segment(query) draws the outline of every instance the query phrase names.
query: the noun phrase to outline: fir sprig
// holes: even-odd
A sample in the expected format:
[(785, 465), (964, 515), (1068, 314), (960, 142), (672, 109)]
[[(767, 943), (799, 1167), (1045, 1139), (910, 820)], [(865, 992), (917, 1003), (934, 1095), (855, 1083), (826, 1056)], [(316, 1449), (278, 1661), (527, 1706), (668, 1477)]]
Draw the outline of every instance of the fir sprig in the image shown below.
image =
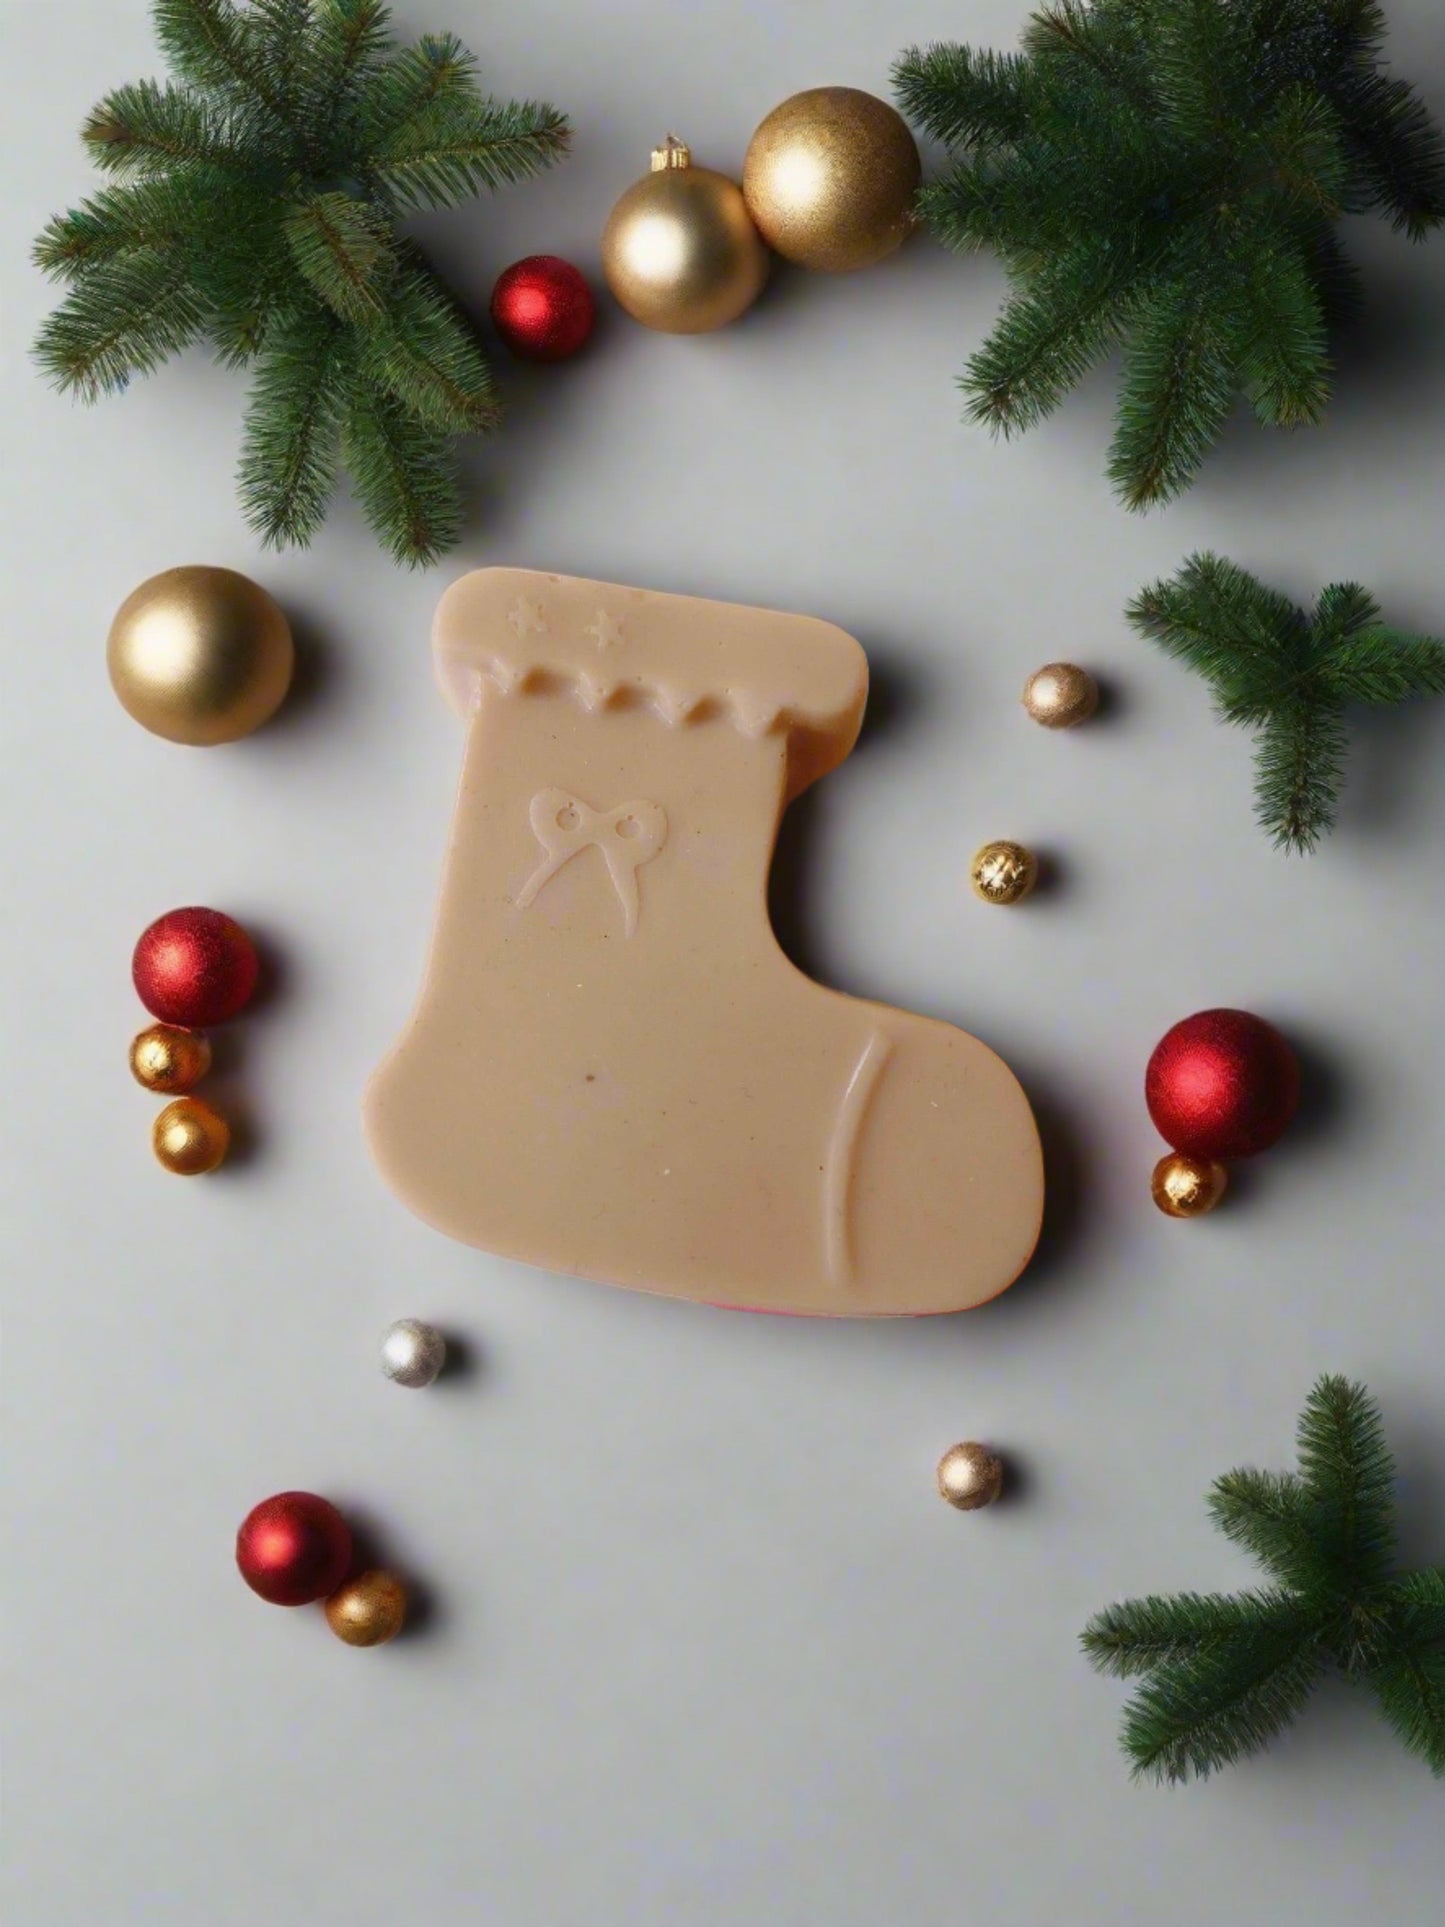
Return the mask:
[(1298, 1426), (1299, 1470), (1292, 1474), (1233, 1471), (1215, 1483), (1208, 1506), (1216, 1525), (1260, 1562), (1271, 1582), (1265, 1590), (1231, 1595), (1184, 1594), (1124, 1601), (1098, 1614), (1082, 1634), (1083, 1649), (1099, 1672), (1143, 1681), (1127, 1708), (1120, 1740), (1136, 1774), (1174, 1783), (1202, 1777), (1263, 1747), (1291, 1721), (1322, 1674), (1331, 1669), (1370, 1688), (1380, 1709), (1403, 1743), (1438, 1775), (1445, 1774), (1445, 1567), (1394, 1574), (1393, 1467), (1376, 1405), (1362, 1386), (1328, 1375), (1315, 1383)]
[(541, 170), (566, 150), (567, 122), (552, 106), (483, 97), (472, 55), (450, 34), (398, 47), (383, 0), (154, 0), (156, 34), (176, 78), (118, 87), (92, 111), (82, 133), (93, 159), (112, 181), (90, 200), (52, 221), (34, 246), (37, 265), (70, 289), (39, 335), (37, 358), (60, 389), (92, 402), (204, 338), (226, 365), (254, 367), (240, 462), (240, 496), (249, 522), (269, 545), (306, 544), (322, 524), (342, 465), (377, 536), (400, 562), (427, 563), (456, 541), (462, 519), (453, 438), (494, 427), (498, 412), (491, 372), (472, 327), (398, 222), (412, 208), (451, 206)]
[(1015, 287), (990, 340), (972, 357), (962, 382), (970, 417), (1006, 435), (1032, 427), (1102, 358), (1122, 345), (1125, 363), (1109, 472), (1119, 494), (1134, 509), (1165, 501), (1189, 486), (1241, 396), (1264, 424), (1288, 427), (1319, 421), (1330, 395), (1329, 327), (1358, 293), (1334, 232), (1341, 215), (1378, 210), (1414, 240), (1445, 220), (1445, 138), (1411, 87), (1381, 71), (1384, 12), (1369, 0), (1060, 0), (1031, 17), (1021, 55), (999, 55), (949, 43), (906, 52), (894, 74), (904, 112), (951, 151), (953, 167), (920, 195), (922, 218), (950, 248), (998, 252)]
[(1445, 644), (1385, 625), (1377, 602), (1357, 583), (1333, 583), (1322, 592), (1312, 612), (1299, 607), (1228, 560), (1205, 552), (1189, 558), (1175, 577), (1144, 588), (1127, 609), (1132, 625), (1211, 684), (1221, 718), (1257, 732), (1255, 801), (1258, 820), (1280, 846), (1300, 854), (1311, 850), (1335, 822), (1348, 748), (1347, 715), (1350, 705), (1387, 706), (1445, 690)]

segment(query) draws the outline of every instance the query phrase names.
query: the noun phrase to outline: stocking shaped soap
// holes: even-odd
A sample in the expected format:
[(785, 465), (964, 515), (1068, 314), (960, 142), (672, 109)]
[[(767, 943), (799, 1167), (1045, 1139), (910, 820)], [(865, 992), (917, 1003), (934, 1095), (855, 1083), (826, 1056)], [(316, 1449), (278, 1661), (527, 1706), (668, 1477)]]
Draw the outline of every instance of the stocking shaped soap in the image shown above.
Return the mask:
[(983, 1044), (954, 1027), (824, 989), (803, 976), (780, 949), (767, 918), (767, 875), (786, 803), (845, 759), (858, 735), (867, 693), (867, 660), (855, 639), (821, 620), (519, 570), (487, 569), (457, 581), (438, 610), (434, 648), (442, 686), (468, 727), (465, 762), (429, 963), (416, 1012), (368, 1089), (364, 1113), (371, 1150), (387, 1181), (416, 1213), (449, 1235), (502, 1255), (640, 1290), (779, 1312), (856, 1316), (945, 1312), (974, 1306), (1008, 1287), (1029, 1260), (1039, 1231), (1043, 1187), (1040, 1145), (1028, 1103), (1010, 1070)]

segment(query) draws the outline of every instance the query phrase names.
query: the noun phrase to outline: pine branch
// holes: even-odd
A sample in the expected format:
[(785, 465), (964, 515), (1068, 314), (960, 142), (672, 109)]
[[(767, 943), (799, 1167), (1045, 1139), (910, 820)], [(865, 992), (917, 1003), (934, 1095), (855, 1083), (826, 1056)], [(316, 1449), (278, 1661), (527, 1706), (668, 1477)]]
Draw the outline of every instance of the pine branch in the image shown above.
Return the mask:
[(1300, 1613), (1286, 1592), (1272, 1592), (1236, 1595), (1202, 1595), (1193, 1593), (1149, 1597), (1116, 1603), (1093, 1618), (1080, 1641), (1096, 1671), (1119, 1678), (1134, 1677), (1165, 1665), (1204, 1660), (1264, 1637), (1293, 1636), (1299, 1629)]
[(1097, 1671), (1117, 1677), (1143, 1677), (1127, 1707), (1121, 1739), (1137, 1773), (1175, 1782), (1203, 1776), (1260, 1748), (1284, 1729), (1327, 1664), (1368, 1685), (1400, 1739), (1438, 1773), (1445, 1770), (1445, 1567), (1391, 1578), (1393, 1469), (1376, 1406), (1362, 1386), (1326, 1376), (1313, 1387), (1299, 1423), (1300, 1474), (1275, 1475), (1240, 1469), (1215, 1482), (1209, 1510), (1225, 1534), (1259, 1558), (1281, 1584), (1267, 1591), (1230, 1595), (1153, 1596), (1110, 1606), (1086, 1627), (1082, 1646)]
[(413, 566), (428, 564), (454, 545), (460, 535), (461, 507), (449, 436), (410, 419), (396, 402), (363, 389), (353, 395), (343, 427), (341, 451), (358, 499), (374, 532), (398, 562)]
[(43, 271), (55, 279), (72, 280), (100, 262), (134, 252), (169, 252), (181, 247), (187, 236), (189, 217), (189, 189), (171, 177), (108, 188), (50, 222), (34, 244), (33, 260)]
[(1258, 736), (1255, 773), (1255, 815), (1261, 827), (1272, 836), (1276, 846), (1296, 854), (1308, 854), (1334, 826), (1343, 781), (1348, 738), (1342, 713), (1313, 702), (1283, 702), (1262, 725)]
[(360, 323), (374, 321), (385, 313), (388, 289), (398, 265), (388, 229), (374, 211), (342, 192), (323, 192), (294, 208), (285, 220), (283, 230), (297, 268), (311, 289), (342, 319)]
[(1412, 1646), (1445, 1644), (1445, 1567), (1419, 1569), (1393, 1581), (1389, 1590), (1388, 1606), (1398, 1622), (1403, 1643)]
[(1345, 710), (1349, 703), (1393, 704), (1421, 694), (1445, 693), (1445, 646), (1429, 638), (1404, 635), (1380, 623), (1378, 605), (1358, 584), (1333, 584), (1321, 594), (1312, 616), (1223, 558), (1203, 553), (1189, 559), (1174, 579), (1151, 584), (1129, 605), (1128, 618), (1135, 628), (1210, 682), (1222, 719), (1257, 729), (1256, 811), (1262, 825), (1280, 846), (1300, 854), (1311, 850), (1334, 824), (1348, 747)]
[(1223, 1475), (1212, 1488), (1208, 1503), (1211, 1517), (1224, 1535), (1258, 1560), (1272, 1578), (1289, 1588), (1306, 1589), (1324, 1583), (1330, 1575), (1319, 1559), (1315, 1541), (1313, 1505), (1301, 1481), (1295, 1474), (1274, 1474), (1243, 1468)]
[(240, 495), (247, 521), (267, 546), (306, 545), (322, 525), (335, 484), (339, 460), (341, 415), (351, 370), (350, 344), (342, 323), (328, 310), (317, 305), (286, 318), (270, 331), (252, 389), (239, 472)]
[(894, 64), (894, 87), (905, 115), (937, 140), (949, 146), (967, 144), (978, 152), (1015, 140), (1026, 129), (1028, 64), (1022, 57), (947, 45), (908, 49)]
[(1410, 635), (1379, 623), (1340, 642), (1330, 655), (1322, 672), (1325, 683), (1342, 700), (1380, 706), (1398, 704), (1416, 696), (1445, 693), (1445, 645), (1433, 638)]
[(43, 326), (36, 348), (37, 357), (58, 388), (88, 402), (124, 388), (133, 376), (149, 372), (196, 339), (204, 328), (205, 314), (185, 264), (171, 253), (139, 251), (100, 263), (90, 270)]
[(385, 0), (153, 0), (156, 31), (176, 79), (123, 85), (100, 102), (83, 130), (95, 164), (122, 179), (51, 222), (35, 243), (36, 263), (70, 288), (36, 341), (36, 359), (58, 387), (92, 401), (203, 337), (228, 365), (259, 362), (249, 398), (238, 489), (248, 519), (268, 543), (307, 542), (321, 524), (343, 454), (371, 523), (400, 560), (429, 561), (457, 537), (461, 518), (452, 436), (494, 428), (499, 415), (490, 369), (472, 328), (416, 249), (396, 231), (405, 206), (449, 203), (532, 174), (562, 154), (566, 121), (551, 107), (482, 99), (473, 56), (450, 34), (398, 48)]
[(1395, 1467), (1384, 1437), (1380, 1410), (1363, 1386), (1336, 1376), (1321, 1379), (1312, 1391), (1299, 1423), (1298, 1444), (1301, 1473), (1310, 1494), (1322, 1511), (1321, 1547), (1333, 1563), (1339, 1587), (1355, 1595), (1381, 1587), (1389, 1577), (1395, 1538), (1394, 1509)]
[(1238, 367), (1230, 332), (1203, 284), (1193, 281), (1180, 284), (1141, 314), (1126, 353), (1117, 427), (1110, 453), (1109, 475), (1126, 503), (1135, 509), (1172, 500), (1192, 482), (1230, 413), (1238, 383)]
[(1324, 1657), (1313, 1632), (1297, 1624), (1242, 1633), (1238, 1642), (1148, 1677), (1125, 1710), (1122, 1742), (1134, 1765), (1134, 1775), (1176, 1784), (1208, 1775), (1268, 1745), (1301, 1709), (1320, 1675)]
[(235, 146), (235, 129), (217, 118), (199, 96), (180, 88), (145, 81), (113, 91), (91, 112), (82, 134), (97, 164), (111, 171), (145, 175), (164, 174), (179, 166), (201, 165), (225, 170), (245, 167), (244, 153)]
[[(1291, 428), (1321, 420), (1334, 379), (1326, 330), (1358, 297), (1358, 281), (1335, 232), (1345, 212), (1381, 208), (1416, 239), (1445, 217), (1445, 138), (1413, 90), (1381, 68), (1382, 15), (1363, 0), (1059, 0), (1032, 15), (1016, 58), (945, 44), (903, 54), (894, 74), (903, 109), (948, 147), (953, 165), (919, 195), (921, 218), (952, 249), (993, 248), (1006, 264), (1016, 292), (975, 366), (989, 374), (1009, 367), (1021, 324), (1040, 341), (1071, 340), (1084, 287), (1114, 284), (1113, 307), (1090, 316), (1097, 338), (1125, 342), (1125, 368), (1109, 470), (1119, 495), (1135, 510), (1166, 501), (1189, 485), (1218, 439), (1236, 396), (1247, 397), (1262, 425)], [(1060, 366), (1046, 406), (1021, 410), (1017, 425), (1030, 426), (1081, 378), (1093, 355)], [(1147, 274), (1116, 274), (1123, 260), (1149, 264)], [(976, 410), (972, 372), (964, 385)]]
[(1108, 264), (1101, 274), (1091, 254), (1072, 260), (1066, 256), (1012, 298), (991, 338), (972, 358), (963, 381), (970, 417), (1008, 435), (1029, 428), (1050, 412), (1083, 374), (1116, 344), (1126, 320), (1118, 305), (1122, 288), (1137, 275), (1137, 265), (1129, 260)]
[(421, 424), (449, 433), (481, 432), (496, 426), (499, 412), (490, 370), (474, 336), (439, 283), (431, 275), (413, 268), (393, 292), (384, 319), (364, 331), (361, 342), (362, 365), (372, 385), (387, 392)]
[(1399, 1652), (1371, 1675), (1371, 1681), (1381, 1712), (1409, 1751), (1424, 1761), (1436, 1776), (1445, 1775), (1445, 1649), (1425, 1647)]
[(375, 147), (369, 159), (375, 178), (400, 206), (446, 206), (458, 204), (480, 192), (529, 178), (564, 155), (570, 138), (565, 118), (548, 105), (532, 102), (505, 104), (489, 101), (475, 103), (440, 103), (406, 121)]
[(289, 127), (284, 87), (270, 67), (255, 30), (255, 21), (226, 0), (154, 0), (153, 13), (158, 39), (170, 66), (194, 87), (215, 93), (242, 110), (263, 110), (275, 132)]

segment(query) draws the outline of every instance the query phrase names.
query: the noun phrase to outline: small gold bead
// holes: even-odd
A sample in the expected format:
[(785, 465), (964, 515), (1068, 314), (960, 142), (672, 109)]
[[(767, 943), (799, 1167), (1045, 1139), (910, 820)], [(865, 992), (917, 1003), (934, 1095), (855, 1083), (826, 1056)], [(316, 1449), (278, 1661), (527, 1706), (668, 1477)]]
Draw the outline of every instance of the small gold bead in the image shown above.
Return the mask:
[(1207, 1215), (1220, 1203), (1227, 1189), (1228, 1173), (1222, 1164), (1175, 1152), (1160, 1159), (1152, 1175), (1152, 1196), (1158, 1208), (1168, 1216), (1178, 1219), (1192, 1219)]
[(347, 1582), (327, 1599), (324, 1609), (328, 1624), (335, 1635), (345, 1643), (359, 1648), (384, 1644), (399, 1633), (405, 1621), (408, 1602), (404, 1585), (395, 1574), (380, 1568), (363, 1572)]
[(153, 1145), (156, 1157), (165, 1169), (177, 1175), (194, 1176), (213, 1172), (224, 1160), (230, 1147), (230, 1129), (225, 1119), (209, 1105), (194, 1097), (186, 1096), (175, 1099), (158, 1114), (153, 1129)]
[(973, 859), (970, 872), (973, 891), (985, 902), (1002, 905), (1012, 905), (1023, 901), (1035, 887), (1038, 875), (1037, 859), (1027, 848), (1015, 842), (1000, 840), (987, 843), (978, 850)]
[(938, 1462), (937, 1481), (939, 1493), (948, 1504), (959, 1510), (970, 1511), (992, 1505), (999, 1497), (1003, 1486), (1004, 1468), (1001, 1458), (985, 1446), (976, 1442), (962, 1442), (951, 1447)]
[(138, 1083), (148, 1090), (159, 1094), (172, 1095), (188, 1092), (206, 1076), (211, 1066), (212, 1053), (209, 1041), (202, 1033), (158, 1023), (140, 1032), (133, 1041), (130, 1050), (130, 1067)]
[(1088, 671), (1075, 664), (1059, 662), (1046, 665), (1035, 672), (1026, 683), (1022, 697), (1023, 705), (1031, 718), (1045, 727), (1056, 729), (1071, 728), (1087, 720), (1095, 714), (1099, 700), (1098, 684)]

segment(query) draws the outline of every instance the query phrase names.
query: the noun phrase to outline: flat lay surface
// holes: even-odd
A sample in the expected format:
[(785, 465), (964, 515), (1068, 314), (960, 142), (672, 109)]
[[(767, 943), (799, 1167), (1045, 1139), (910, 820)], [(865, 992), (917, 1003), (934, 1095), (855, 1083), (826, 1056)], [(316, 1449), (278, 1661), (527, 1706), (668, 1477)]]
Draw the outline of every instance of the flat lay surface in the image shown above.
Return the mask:
[[(1226, 1466), (1291, 1464), (1295, 1416), (1322, 1372), (1368, 1383), (1398, 1459), (1401, 1563), (1445, 1561), (1439, 974), (1445, 923), (1445, 712), (1438, 700), (1356, 715), (1339, 827), (1308, 859), (1278, 854), (1251, 819), (1252, 738), (1215, 722), (1203, 683), (1130, 630), (1128, 602), (1199, 549), (1217, 550), (1302, 603), (1336, 579), (1366, 582), (1399, 628), (1445, 634), (1438, 508), (1445, 490), (1445, 237), (1414, 248), (1376, 221), (1349, 224), (1368, 287), (1326, 426), (1289, 436), (1233, 421), (1190, 494), (1147, 517), (1126, 513), (1103, 476), (1114, 389), (1106, 370), (1014, 444), (962, 423), (956, 376), (995, 318), (1005, 281), (990, 257), (952, 258), (924, 237), (853, 277), (784, 269), (736, 325), (692, 338), (644, 331), (606, 298), (597, 261), (606, 216), (669, 130), (736, 180), (752, 129), (786, 93), (832, 82), (883, 93), (902, 47), (944, 38), (1015, 47), (1023, 0), (814, 0), (794, 6), (545, 0), (512, 11), (402, 0), (400, 29), (455, 29), (500, 95), (554, 101), (573, 121), (571, 157), (540, 177), (414, 226), (474, 314), (507, 264), (543, 250), (579, 264), (600, 296), (595, 338), (552, 368), (495, 356), (507, 426), (465, 453), (468, 511), (461, 546), (429, 571), (396, 569), (343, 493), (308, 553), (263, 551), (233, 499), (242, 380), (192, 353), (89, 411), (48, 392), (26, 350), (54, 297), (27, 257), (46, 219), (96, 186), (76, 131), (101, 93), (161, 69), (144, 4), (0, 0), (11, 100), (1, 132), (6, 670), (1, 716), (5, 1112), (0, 1174), (6, 1454), (5, 1910), (14, 1927), (378, 1927), (395, 1920), (522, 1927), (1102, 1927), (1157, 1918), (1184, 1927), (1428, 1927), (1445, 1878), (1441, 1788), (1356, 1695), (1328, 1684), (1271, 1750), (1198, 1787), (1131, 1785), (1116, 1739), (1124, 1687), (1091, 1674), (1078, 1634), (1113, 1599), (1249, 1587), (1253, 1568), (1209, 1523), (1204, 1494)], [(405, 1210), (367, 1156), (361, 1094), (415, 1006), (466, 736), (433, 675), (431, 617), (450, 581), (497, 564), (821, 617), (863, 642), (873, 685), (859, 746), (785, 817), (772, 898), (784, 948), (824, 985), (957, 1025), (1001, 1055), (1036, 1107), (1049, 1187), (1039, 1256), (1012, 1290), (968, 1315), (880, 1323), (757, 1317), (561, 1278), (449, 1241)], [(138, 728), (105, 675), (110, 620), (142, 579), (184, 563), (240, 569), (277, 598), (297, 633), (297, 685), (271, 725), (238, 743), (188, 749)], [(129, 978), (135, 940), (164, 910), (197, 903), (238, 917), (268, 957), (267, 981), (203, 1087), (235, 1127), (231, 1161), (197, 1183), (161, 1171), (125, 1049), (148, 1020)], [(1304, 1066), (1299, 1119), (1200, 1224), (1155, 1210), (1144, 1065), (1176, 1020), (1218, 1005), (1254, 1011), (1287, 1033)], [(236, 1575), (233, 1534), (258, 1499), (297, 1488), (326, 1495), (414, 1589), (413, 1625), (375, 1653), (333, 1640), (319, 1611), (263, 1608)], [(1099, 717), (1074, 731), (1040, 729), (1019, 703), (1031, 671), (1079, 662), (1103, 685)], [(1390, 61), (1445, 112), (1445, 52), (1431, 0), (1393, 0)], [(1004, 1500), (972, 1515), (941, 1503), (934, 1467), (956, 1440), (986, 1440), (1009, 1467)], [(403, 1317), (441, 1327), (453, 1359), (434, 1388), (403, 1390), (380, 1370), (382, 1334)], [(969, 887), (973, 853), (998, 838), (1039, 853), (1044, 879), (1026, 903), (992, 908)]]

